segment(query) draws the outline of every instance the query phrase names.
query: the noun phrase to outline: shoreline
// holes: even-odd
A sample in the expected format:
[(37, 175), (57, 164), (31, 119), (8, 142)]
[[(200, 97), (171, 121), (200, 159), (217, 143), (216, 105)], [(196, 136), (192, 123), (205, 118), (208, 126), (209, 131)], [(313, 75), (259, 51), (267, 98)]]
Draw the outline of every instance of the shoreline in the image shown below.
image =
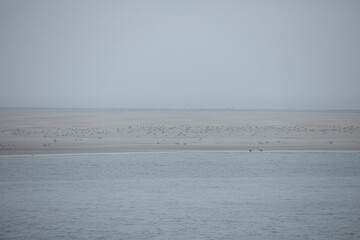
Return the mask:
[(115, 155), (150, 154), (162, 154), (185, 153), (245, 153), (252, 154), (275, 153), (360, 153), (360, 150), (272, 150), (260, 151), (256, 149), (251, 152), (247, 150), (207, 150), (203, 149), (183, 150), (174, 150), (176, 149), (168, 150), (162, 150), (157, 150), (130, 151), (108, 152), (84, 152), (54, 153), (38, 153), (30, 154), (26, 153), (22, 154), (0, 154), (0, 158), (5, 157), (5, 158), (10, 157), (26, 157), (59, 156), (78, 156)]
[(128, 110), (114, 111), (110, 109), (99, 110), (93, 109), (89, 111), (72, 109), (0, 109), (0, 155), (88, 153), (166, 151), (245, 151), (262, 148), (266, 151), (297, 151), (360, 150), (360, 111), (248, 111), (214, 110), (202, 111), (190, 110)]
[[(234, 148), (230, 147), (226, 148), (221, 148), (204, 147), (200, 148), (139, 148), (117, 149), (105, 149), (93, 149), (90, 151), (82, 151), (79, 149), (69, 149), (68, 151), (52, 149), (41, 151), (35, 150), (21, 151), (23, 150), (5, 151), (0, 152), (0, 156), (29, 156), (52, 155), (92, 155), (115, 154), (133, 154), (156, 153), (163, 153), (186, 152), (232, 152), (255, 153), (272, 153), (281, 152), (285, 153), (308, 152), (360, 152), (360, 148), (356, 149), (356, 148), (347, 149), (335, 148), (327, 149), (307, 148), (250, 148), (246, 149), (242, 148)], [(250, 152), (249, 150), (253, 150)]]

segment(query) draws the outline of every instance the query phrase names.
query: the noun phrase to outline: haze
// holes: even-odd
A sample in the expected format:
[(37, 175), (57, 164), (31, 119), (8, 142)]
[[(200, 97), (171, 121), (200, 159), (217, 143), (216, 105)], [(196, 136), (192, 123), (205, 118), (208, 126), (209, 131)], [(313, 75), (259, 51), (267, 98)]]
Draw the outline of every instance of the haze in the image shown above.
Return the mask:
[(0, 0), (0, 107), (105, 107), (128, 108), (228, 108), (251, 109), (360, 109), (360, 1), (173, 1), (16, 1)]

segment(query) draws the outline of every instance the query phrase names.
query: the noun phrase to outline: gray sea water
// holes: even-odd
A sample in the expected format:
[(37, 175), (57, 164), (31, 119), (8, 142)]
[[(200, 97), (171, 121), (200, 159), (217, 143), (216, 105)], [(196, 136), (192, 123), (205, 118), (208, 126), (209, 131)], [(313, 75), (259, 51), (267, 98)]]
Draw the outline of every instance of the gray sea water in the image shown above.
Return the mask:
[(348, 239), (360, 239), (360, 153), (355, 152), (198, 152), (161, 152), (156, 153), (135, 153), (76, 155), (6, 156), (0, 156), (0, 239), (176, 239)]

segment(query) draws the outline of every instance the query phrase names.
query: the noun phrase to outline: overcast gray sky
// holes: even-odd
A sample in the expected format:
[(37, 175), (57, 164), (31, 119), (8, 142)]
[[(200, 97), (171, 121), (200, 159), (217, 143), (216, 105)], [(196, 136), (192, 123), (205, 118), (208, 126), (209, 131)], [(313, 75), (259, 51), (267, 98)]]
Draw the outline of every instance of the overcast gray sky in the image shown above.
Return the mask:
[(360, 1), (326, 0), (277, 1), (273, 0), (255, 1), (204, 0), (182, 1), (125, 1), (35, 0), (29, 1), (0, 0), (0, 107), (101, 107), (202, 108), (289, 109), (360, 109)]

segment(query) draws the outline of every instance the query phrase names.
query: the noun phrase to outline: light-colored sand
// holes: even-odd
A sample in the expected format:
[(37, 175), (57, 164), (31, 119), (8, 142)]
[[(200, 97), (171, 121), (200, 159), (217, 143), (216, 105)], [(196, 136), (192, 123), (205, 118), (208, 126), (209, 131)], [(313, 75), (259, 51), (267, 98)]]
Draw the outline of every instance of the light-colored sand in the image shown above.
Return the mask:
[(253, 111), (157, 110), (109, 110), (21, 109), (0, 109), (0, 154), (82, 153), (163, 150), (244, 150), (261, 148), (265, 150), (360, 150), (360, 111), (287, 112), (273, 111)]

